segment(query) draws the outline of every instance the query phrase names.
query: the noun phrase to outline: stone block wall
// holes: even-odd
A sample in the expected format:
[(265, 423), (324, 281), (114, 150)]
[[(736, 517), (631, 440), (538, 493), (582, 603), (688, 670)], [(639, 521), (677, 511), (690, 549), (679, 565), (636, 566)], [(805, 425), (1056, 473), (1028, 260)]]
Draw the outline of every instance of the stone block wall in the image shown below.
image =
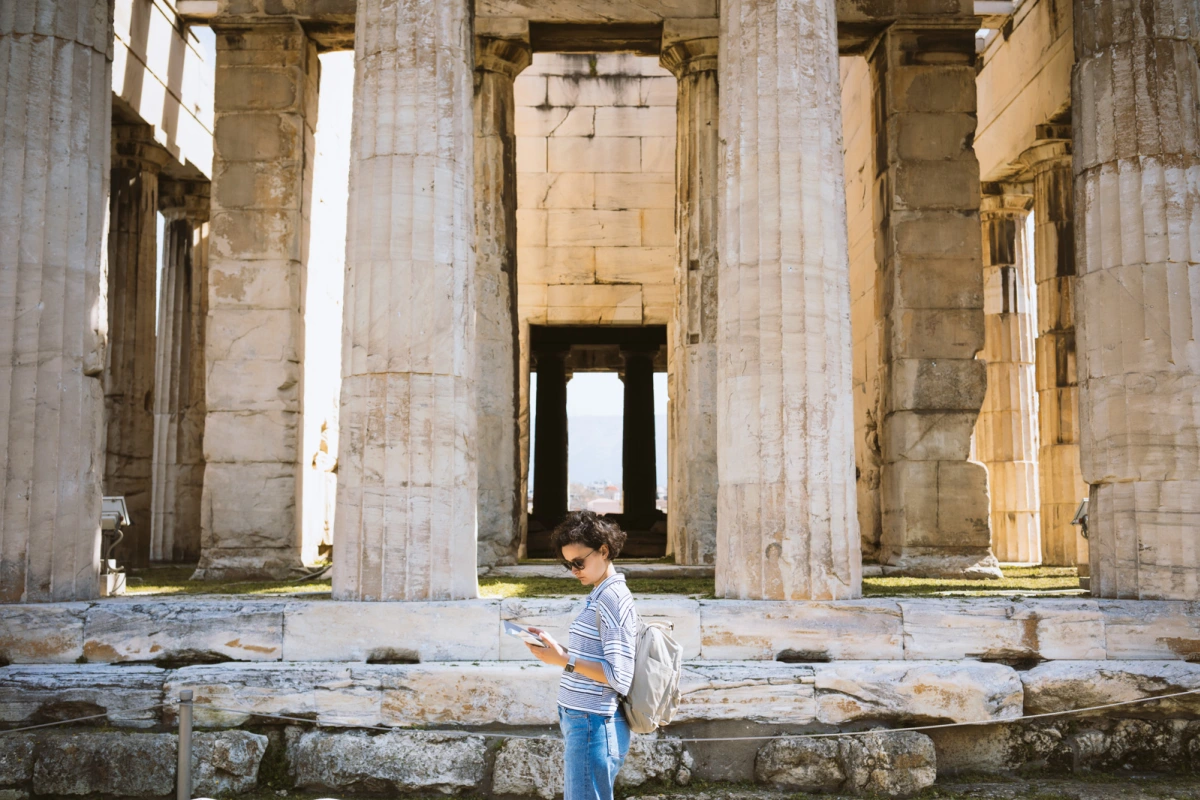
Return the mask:
[(570, 55), (540, 54), (516, 80), (518, 295), (522, 324), (668, 324), (673, 304), (676, 100), (677, 80), (654, 59), (627, 55)]

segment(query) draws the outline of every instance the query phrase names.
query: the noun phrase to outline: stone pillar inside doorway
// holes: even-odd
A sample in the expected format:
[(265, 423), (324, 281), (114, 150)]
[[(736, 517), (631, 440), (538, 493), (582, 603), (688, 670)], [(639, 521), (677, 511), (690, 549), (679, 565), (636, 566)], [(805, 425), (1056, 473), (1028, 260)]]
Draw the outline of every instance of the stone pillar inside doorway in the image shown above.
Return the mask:
[(296, 21), (285, 19), (271, 24), (223, 25), (216, 28), (215, 119), (206, 366), (207, 372), (201, 557), (196, 579), (283, 579), (301, 565), (301, 416), (304, 331), (303, 308), (319, 73), (316, 47)]
[(881, 319), (880, 412), (882, 529), (880, 559), (886, 573), (934, 577), (1000, 577), (999, 567), (990, 546), (987, 474), (982, 465), (969, 461), (973, 431), (985, 397), (987, 365), (975, 357), (985, 344), (979, 208), (980, 194), (979, 167), (971, 144), (976, 124), (975, 24), (958, 27), (936, 29), (893, 25), (879, 39), (868, 57), (874, 88), (875, 195), (878, 206), (878, 285)]
[(665, 23), (664, 42), (671, 33), (680, 38), (665, 49), (659, 61), (678, 77), (676, 165), (676, 222), (677, 252), (672, 366), (670, 471), (668, 495), (671, 501), (668, 520), (676, 563), (694, 565), (715, 563), (717, 516), (717, 323), (719, 142), (718, 129), (717, 21), (712, 19), (712, 30), (675, 30), (672, 22)]
[(1041, 502), (1042, 562), (1052, 566), (1079, 565), (1085, 572), (1088, 567), (1088, 544), (1079, 527), (1070, 524), (1088, 489), (1081, 472), (1079, 442), (1079, 402), (1074, 301), (1076, 266), (1073, 177), (1071, 173), (1071, 142), (1066, 139), (1053, 139), (1047, 135), (1058, 131), (1038, 131), (1039, 143), (1021, 155), (1032, 176), (1034, 198), (1038, 333), (1036, 352), (1040, 440), (1039, 461)]
[(201, 538), (201, 507), (204, 467), (203, 438), (205, 415), (205, 334), (208, 304), (208, 248), (209, 184), (200, 182), (166, 180), (160, 185), (159, 208), (165, 219), (160, 294), (154, 405), (154, 436), (152, 522), (150, 545), (150, 561), (193, 563), (199, 558)]
[(359, 0), (355, 34), (355, 100), (348, 217), (336, 534), (334, 540), (333, 595), (340, 600), (456, 600), (477, 596), (476, 283), (475, 244), (472, 2), (468, 0)]
[(1082, 473), (1090, 489), (1089, 515), (1091, 592), (1101, 598), (1200, 600), (1200, 259), (1200, 113), (1200, 69), (1194, 44), (1200, 27), (1200, 6), (1190, 0), (1151, 0), (1136, 4), (1099, 0), (1075, 1), (1075, 61), (1072, 86), (1077, 266), (1075, 289)]
[(109, 344), (105, 385), (106, 436), (105, 495), (125, 496), (131, 524), (112, 554), (123, 566), (141, 567), (149, 564), (151, 544), (152, 466), (154, 447), (154, 403), (156, 348), (157, 226), (159, 173), (169, 156), (154, 142), (150, 125), (114, 125), (108, 251), (108, 314)]
[(0, 218), (0, 341), (0, 546), (0, 603), (84, 601), (98, 596), (101, 490), (105, 459), (103, 440), (105, 331), (102, 271), (110, 161), (112, 18), (109, 0), (57, 0), (40, 3), (6, 3), (5, 23), (0, 30), (0, 52), (4, 52), (4, 102), (0, 104), (0, 175), (3, 179)]
[(1041, 559), (1038, 480), (1037, 416), (1034, 371), (1034, 344), (1036, 325), (1033, 312), (1033, 269), (1024, 232), (1031, 198), (1024, 195), (997, 193), (983, 196), (980, 213), (983, 236), (983, 254), (985, 345), (982, 356), (987, 366), (987, 391), (975, 431), (976, 458), (985, 465), (988, 475), (992, 547), (997, 559), (1006, 562), (1038, 563)]
[(623, 389), (622, 482), (623, 505), (622, 526), (626, 531), (648, 531), (656, 520), (657, 481), (653, 374), (656, 349), (622, 349), (624, 364)]
[(475, 53), (475, 184), (477, 311), (476, 315), (478, 426), (479, 445), (478, 560), (480, 567), (516, 563), (520, 546), (524, 499), (520, 487), (521, 459), (518, 438), (519, 376), (516, 244), (516, 155), (514, 79), (532, 61), (529, 43), (518, 39), (477, 37)]
[(551, 529), (566, 515), (568, 508), (568, 452), (567, 381), (566, 361), (570, 349), (541, 348), (535, 353), (537, 381), (533, 471), (534, 477), (532, 517), (544, 531)]
[(861, 593), (861, 555), (856, 509), (846, 211), (841, 140), (840, 87), (835, 2), (781, 3), (771, 0), (723, 0), (720, 25), (720, 129), (722, 145), (717, 392), (719, 479), (715, 594), (728, 599), (826, 600), (856, 597)]

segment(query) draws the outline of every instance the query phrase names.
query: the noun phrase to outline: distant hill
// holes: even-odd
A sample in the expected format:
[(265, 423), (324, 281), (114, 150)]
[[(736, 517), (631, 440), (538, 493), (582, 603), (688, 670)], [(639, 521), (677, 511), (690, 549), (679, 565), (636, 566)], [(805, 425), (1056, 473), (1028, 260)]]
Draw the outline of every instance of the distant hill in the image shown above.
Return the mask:
[[(601, 481), (620, 486), (622, 477), (622, 416), (575, 416), (568, 419), (568, 452), (570, 481), (588, 484)], [(666, 487), (667, 475), (667, 415), (655, 415), (657, 484)]]

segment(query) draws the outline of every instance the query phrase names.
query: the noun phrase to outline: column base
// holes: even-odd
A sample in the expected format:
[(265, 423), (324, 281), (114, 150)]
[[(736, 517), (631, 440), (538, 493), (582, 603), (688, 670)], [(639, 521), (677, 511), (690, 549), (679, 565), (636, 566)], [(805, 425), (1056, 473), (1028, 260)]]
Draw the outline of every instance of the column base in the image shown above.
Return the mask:
[(996, 557), (988, 549), (978, 550), (971, 548), (967, 553), (960, 550), (948, 551), (944, 548), (928, 547), (906, 548), (890, 555), (882, 566), (883, 576), (953, 579), (999, 579), (1003, 577)]
[(1200, 600), (1200, 554), (1194, 544), (1200, 525), (1200, 481), (1140, 481), (1124, 483), (1093, 485), (1088, 509), (1091, 590), (1094, 597), (1148, 600)]
[(298, 551), (261, 549), (212, 550), (204, 553), (191, 579), (203, 581), (258, 580), (267, 581), (277, 581), (295, 577), (305, 569)]

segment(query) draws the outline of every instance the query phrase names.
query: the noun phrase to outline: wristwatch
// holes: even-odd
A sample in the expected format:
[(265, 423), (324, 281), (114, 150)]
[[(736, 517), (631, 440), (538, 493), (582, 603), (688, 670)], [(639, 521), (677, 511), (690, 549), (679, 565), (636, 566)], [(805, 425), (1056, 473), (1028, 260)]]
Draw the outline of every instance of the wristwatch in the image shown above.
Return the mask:
[(570, 654), (567, 663), (564, 668), (564, 672), (571, 673), (575, 672), (575, 667), (577, 656), (576, 654)]

